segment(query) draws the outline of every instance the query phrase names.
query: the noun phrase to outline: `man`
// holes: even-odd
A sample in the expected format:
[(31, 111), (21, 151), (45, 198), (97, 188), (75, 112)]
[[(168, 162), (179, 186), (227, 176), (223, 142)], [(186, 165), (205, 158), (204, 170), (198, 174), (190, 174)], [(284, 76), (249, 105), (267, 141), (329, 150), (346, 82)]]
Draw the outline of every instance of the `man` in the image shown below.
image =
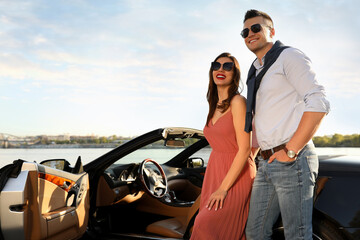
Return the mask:
[(297, 49), (284, 46), (280, 41), (272, 42), (275, 32), (272, 20), (268, 14), (257, 10), (249, 10), (245, 15), (243, 29), (241, 33), (247, 46), (257, 57), (250, 68), (247, 83), (248, 87), (247, 112), (245, 131), (250, 132), (254, 125), (256, 130), (256, 139), (260, 149), (258, 172), (253, 185), (250, 206), (250, 211), (246, 229), (247, 240), (271, 239), (273, 225), (281, 214), (284, 226), (285, 238), (289, 240), (302, 239), (312, 239), (312, 214), (314, 186), (318, 171), (318, 159), (311, 139), (318, 128), (322, 119), (329, 111), (329, 104), (325, 97), (324, 88), (318, 84), (309, 58)]

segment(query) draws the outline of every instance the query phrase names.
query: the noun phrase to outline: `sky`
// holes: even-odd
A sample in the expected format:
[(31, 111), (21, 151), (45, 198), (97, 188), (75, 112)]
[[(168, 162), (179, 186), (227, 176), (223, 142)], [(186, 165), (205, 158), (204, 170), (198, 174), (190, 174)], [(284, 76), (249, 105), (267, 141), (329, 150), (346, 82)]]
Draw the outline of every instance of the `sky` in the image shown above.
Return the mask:
[[(260, 0), (256, 1), (250, 0), (93, 0), (0, 0), (0, 132), (18, 136), (51, 135), (68, 134), (72, 135), (125, 136), (134, 136), (162, 127), (177, 126), (203, 129), (208, 111), (206, 96), (210, 63), (222, 52), (229, 52), (237, 58), (240, 64), (242, 82), (246, 81), (247, 73), (255, 55), (247, 49), (240, 33), (243, 27), (243, 17), (248, 8), (266, 11), (274, 21), (275, 39), (301, 50), (311, 59), (320, 84), (324, 85), (332, 110), (324, 119), (316, 135), (347, 134), (360, 134), (360, 48), (358, 43), (360, 36), (360, 0)], [(246, 86), (242, 94), (246, 96)]]

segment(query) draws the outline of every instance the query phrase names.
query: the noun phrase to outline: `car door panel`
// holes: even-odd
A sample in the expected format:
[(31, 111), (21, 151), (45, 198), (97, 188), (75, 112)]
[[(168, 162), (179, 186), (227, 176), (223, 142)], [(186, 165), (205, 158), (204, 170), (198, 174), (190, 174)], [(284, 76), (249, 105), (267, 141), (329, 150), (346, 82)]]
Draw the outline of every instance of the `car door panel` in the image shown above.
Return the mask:
[(76, 231), (77, 219), (75, 209), (75, 207), (64, 207), (48, 213), (43, 214), (42, 216), (46, 219), (47, 225), (47, 239), (73, 239), (77, 237), (77, 229)]
[[(89, 191), (88, 176), (86, 173), (78, 174), (73, 174), (59, 170), (46, 167), (33, 163), (24, 163), (21, 172), (17, 178), (9, 178), (1, 194), (0, 202), (1, 210), (1, 228), (5, 239), (21, 239), (74, 239), (78, 238), (85, 232), (88, 220), (89, 200)], [(59, 184), (66, 178), (67, 184), (63, 185)], [(6, 220), (11, 218), (11, 221)]]
[(26, 226), (26, 220), (29, 216), (28, 200), (31, 196), (30, 197), (29, 171), (23, 171), (18, 175), (17, 179), (10, 178), (1, 193), (1, 197), (0, 201), (1, 207), (1, 212), (0, 217), (1, 221), (2, 233), (5, 239), (24, 239), (25, 234), (28, 230), (28, 226)]
[(191, 183), (199, 188), (202, 188), (202, 184), (203, 182), (206, 169), (206, 167), (202, 167), (198, 168), (182, 168), (182, 171), (185, 173), (186, 177)]
[(44, 179), (38, 178), (38, 194), (40, 211), (42, 214), (50, 212), (63, 207), (66, 205), (66, 201), (68, 193), (55, 184)]

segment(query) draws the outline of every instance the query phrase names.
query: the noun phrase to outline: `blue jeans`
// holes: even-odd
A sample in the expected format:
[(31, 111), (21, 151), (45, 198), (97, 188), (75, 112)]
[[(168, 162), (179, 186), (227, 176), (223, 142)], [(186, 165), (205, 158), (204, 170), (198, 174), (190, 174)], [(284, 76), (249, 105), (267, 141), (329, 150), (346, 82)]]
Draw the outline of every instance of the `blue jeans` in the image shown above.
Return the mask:
[(304, 239), (312, 239), (312, 220), (313, 198), (315, 183), (318, 171), (318, 158), (313, 144), (307, 144), (300, 152), (295, 161), (291, 162), (281, 162), (275, 159), (270, 165), (265, 159), (260, 158), (257, 174), (253, 186), (250, 204), (250, 210), (246, 228), (246, 234), (247, 240), (260, 240), (271, 239), (273, 225), (277, 220), (280, 213), (283, 221), (285, 238), (289, 240)]

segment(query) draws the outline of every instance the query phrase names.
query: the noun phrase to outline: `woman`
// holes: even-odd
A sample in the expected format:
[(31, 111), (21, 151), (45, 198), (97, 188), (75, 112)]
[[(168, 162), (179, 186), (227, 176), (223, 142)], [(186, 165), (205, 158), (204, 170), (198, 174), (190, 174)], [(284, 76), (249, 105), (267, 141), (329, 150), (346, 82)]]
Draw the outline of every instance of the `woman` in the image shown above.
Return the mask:
[(196, 218), (191, 239), (195, 240), (212, 239), (245, 239), (245, 235), (244, 231), (248, 213), (251, 188), (256, 172), (255, 164), (250, 157), (250, 135), (244, 131), (246, 107), (246, 99), (239, 94), (240, 71), (238, 61), (228, 53), (221, 53), (211, 65), (209, 73), (209, 85), (207, 95), (207, 99), (209, 103), (209, 111), (206, 124), (204, 128), (204, 134), (212, 148), (212, 152), (209, 159), (202, 189), (199, 213)]

